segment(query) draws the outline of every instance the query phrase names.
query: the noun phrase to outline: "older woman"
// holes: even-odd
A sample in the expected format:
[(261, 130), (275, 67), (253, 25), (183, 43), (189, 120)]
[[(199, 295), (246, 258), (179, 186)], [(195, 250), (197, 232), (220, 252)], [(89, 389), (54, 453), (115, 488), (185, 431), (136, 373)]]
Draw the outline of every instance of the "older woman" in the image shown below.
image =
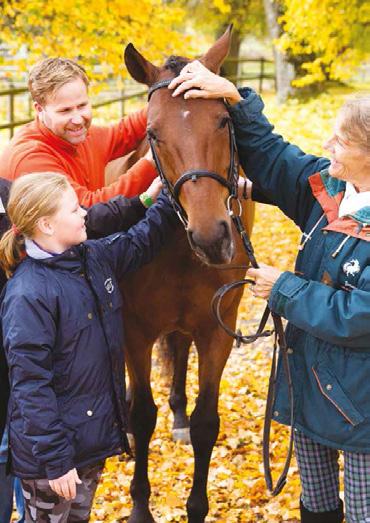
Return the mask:
[[(198, 62), (189, 63), (170, 86), (174, 96), (184, 93), (185, 98), (225, 98), (234, 124), (241, 163), (255, 187), (297, 224), (303, 233), (294, 273), (267, 266), (247, 271), (255, 280), (254, 295), (267, 299), (272, 310), (288, 320), (287, 337), (294, 388), (295, 409), (294, 438), (301, 480), (301, 521), (307, 523), (335, 523), (343, 521), (343, 505), (339, 495), (338, 449), (344, 451), (344, 471), (346, 518), (347, 523), (370, 523), (370, 95), (348, 101), (340, 110), (333, 133), (324, 146), (330, 158), (308, 155), (273, 132), (273, 128), (263, 114), (263, 102), (255, 92), (247, 88), (238, 92), (233, 84), (207, 70)], [(280, 368), (274, 414), (276, 421), (289, 424), (289, 409), (287, 385), (284, 372)]]

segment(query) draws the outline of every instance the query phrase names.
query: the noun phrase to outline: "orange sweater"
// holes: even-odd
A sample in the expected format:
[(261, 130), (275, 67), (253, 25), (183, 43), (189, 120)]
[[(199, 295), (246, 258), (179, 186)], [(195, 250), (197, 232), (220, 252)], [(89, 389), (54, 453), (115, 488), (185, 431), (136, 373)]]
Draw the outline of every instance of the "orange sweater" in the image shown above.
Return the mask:
[(150, 184), (157, 174), (152, 163), (145, 159), (141, 159), (130, 169), (109, 186), (105, 186), (105, 168), (108, 162), (122, 156), (135, 149), (140, 141), (144, 138), (146, 130), (146, 108), (121, 120), (118, 124), (107, 127), (91, 126), (85, 141), (77, 145), (73, 145), (54, 134), (37, 119), (21, 128), (12, 139), (0, 157), (0, 177), (12, 180), (23, 174), (42, 171), (59, 172), (66, 174), (75, 190), (81, 204), (88, 207), (97, 202), (104, 202), (117, 195), (134, 196), (144, 191)]

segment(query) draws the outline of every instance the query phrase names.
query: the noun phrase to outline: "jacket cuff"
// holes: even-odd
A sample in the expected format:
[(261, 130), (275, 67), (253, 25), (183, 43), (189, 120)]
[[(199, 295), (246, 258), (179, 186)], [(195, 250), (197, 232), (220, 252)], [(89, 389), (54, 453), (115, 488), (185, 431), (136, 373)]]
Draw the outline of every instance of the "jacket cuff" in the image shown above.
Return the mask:
[(66, 459), (61, 461), (55, 462), (48, 462), (45, 466), (47, 479), (50, 480), (56, 479), (64, 475), (75, 467), (74, 462), (70, 459), (66, 458)]
[(251, 199), (252, 201), (265, 204), (269, 204), (274, 205), (272, 201), (268, 199), (268, 198), (262, 190), (254, 183), (252, 184)]
[(147, 209), (143, 204), (139, 197), (140, 196), (136, 196), (131, 198), (131, 204), (132, 206), (135, 210), (138, 213), (139, 217), (144, 217), (145, 213)]
[(297, 294), (302, 288), (308, 284), (307, 280), (297, 276), (291, 272), (287, 271), (282, 273), (275, 283), (271, 291), (268, 301), (270, 309), (277, 314), (286, 318), (285, 309), (287, 302)]
[(250, 88), (243, 88), (239, 90), (239, 92), (243, 99), (236, 104), (228, 107), (228, 109), (234, 123), (238, 124), (239, 123), (250, 123), (254, 121), (259, 118), (260, 114), (264, 108), (264, 104), (261, 98), (255, 91)]

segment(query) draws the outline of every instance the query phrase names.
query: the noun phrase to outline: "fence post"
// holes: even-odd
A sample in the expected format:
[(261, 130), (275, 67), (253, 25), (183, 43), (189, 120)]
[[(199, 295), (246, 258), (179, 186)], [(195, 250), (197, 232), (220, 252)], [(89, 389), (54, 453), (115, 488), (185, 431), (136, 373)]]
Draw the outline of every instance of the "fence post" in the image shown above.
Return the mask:
[(125, 102), (123, 98), (124, 98), (124, 89), (121, 89), (121, 98), (122, 96), (121, 103), (121, 117), (123, 118), (125, 115)]
[[(13, 128), (14, 120), (14, 93), (10, 92), (9, 96), (8, 107), (8, 122), (10, 123), (9, 132), (9, 138), (12, 138), (14, 133), (14, 126)], [(14, 88), (15, 87), (11, 84), (9, 85), (10, 89)]]
[(264, 57), (262, 57), (260, 63), (260, 70), (259, 87), (259, 92), (261, 95), (263, 88), (264, 70), (264, 61), (265, 63)]

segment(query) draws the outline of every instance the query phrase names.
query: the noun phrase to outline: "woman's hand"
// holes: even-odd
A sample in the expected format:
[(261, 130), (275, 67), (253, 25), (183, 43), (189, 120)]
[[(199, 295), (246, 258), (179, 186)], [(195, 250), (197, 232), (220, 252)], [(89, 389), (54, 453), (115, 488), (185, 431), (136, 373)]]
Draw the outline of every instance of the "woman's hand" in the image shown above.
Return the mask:
[(238, 183), (238, 198), (241, 200), (245, 199), (243, 200), (251, 199), (252, 191), (252, 187), (253, 185), (251, 181), (247, 178), (243, 176), (239, 176)]
[(200, 62), (196, 60), (186, 65), (179, 74), (168, 86), (169, 89), (175, 89), (172, 96), (176, 96), (185, 92), (184, 99), (195, 98), (225, 98), (229, 104), (234, 104), (241, 100), (241, 96), (235, 86), (230, 81), (211, 72)]
[(279, 277), (283, 273), (278, 269), (261, 263), (259, 269), (251, 268), (247, 270), (246, 277), (248, 278), (252, 278), (255, 280), (255, 284), (251, 287), (251, 291), (254, 296), (266, 299), (268, 299), (272, 288), (275, 283)]
[(163, 187), (162, 181), (161, 180), (159, 176), (157, 176), (152, 182), (148, 189), (145, 191), (148, 196), (155, 202), (156, 201), (159, 194)]
[(54, 480), (49, 480), (49, 484), (51, 488), (58, 496), (63, 497), (67, 500), (73, 500), (76, 496), (76, 484), (82, 484), (75, 467), (64, 475)]

